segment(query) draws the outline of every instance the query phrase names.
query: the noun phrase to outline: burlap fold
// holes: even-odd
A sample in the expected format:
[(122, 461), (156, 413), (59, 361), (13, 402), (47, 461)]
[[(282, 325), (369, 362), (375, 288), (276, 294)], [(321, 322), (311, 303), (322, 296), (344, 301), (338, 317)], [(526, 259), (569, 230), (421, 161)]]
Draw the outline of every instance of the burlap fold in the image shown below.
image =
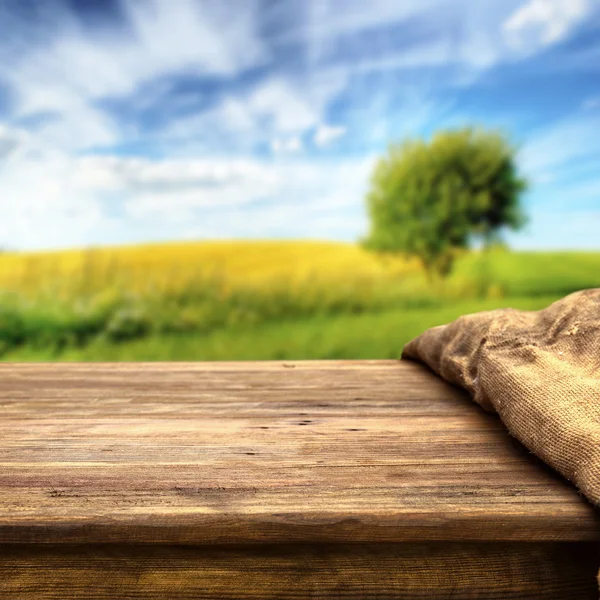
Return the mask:
[(540, 458), (576, 485), (593, 504), (600, 505), (600, 289), (591, 289), (574, 293), (537, 312), (501, 309), (464, 316), (447, 325), (429, 329), (406, 345), (401, 357), (422, 361), (444, 379), (469, 391), (475, 401), (485, 409), (497, 413), (512, 435)]

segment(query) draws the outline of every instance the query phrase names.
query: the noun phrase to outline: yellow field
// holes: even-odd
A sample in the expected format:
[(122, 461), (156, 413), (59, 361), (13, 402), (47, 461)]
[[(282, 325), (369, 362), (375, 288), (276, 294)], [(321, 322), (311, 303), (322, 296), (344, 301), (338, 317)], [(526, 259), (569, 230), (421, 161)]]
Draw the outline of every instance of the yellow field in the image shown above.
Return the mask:
[(31, 298), (51, 294), (55, 299), (67, 302), (78, 297), (105, 294), (110, 290), (145, 296), (146, 294), (176, 296), (218, 280), (222, 293), (232, 288), (272, 289), (282, 287), (305, 290), (313, 285), (321, 285), (345, 287), (396, 278), (401, 274), (419, 271), (419, 263), (398, 258), (382, 259), (351, 244), (324, 242), (235, 241), (231, 242), (177, 243), (38, 253), (7, 253), (0, 255), (0, 289)]
[(423, 280), (418, 263), (395, 258), (383, 259), (350, 244), (319, 242), (236, 241), (231, 242), (176, 243), (39, 253), (0, 253), (0, 354), (22, 344), (82, 345), (99, 336), (116, 342), (156, 334), (180, 332), (204, 332), (235, 326), (252, 326), (269, 321), (291, 319), (319, 314), (357, 313), (389, 306), (396, 298), (413, 294), (415, 280)]

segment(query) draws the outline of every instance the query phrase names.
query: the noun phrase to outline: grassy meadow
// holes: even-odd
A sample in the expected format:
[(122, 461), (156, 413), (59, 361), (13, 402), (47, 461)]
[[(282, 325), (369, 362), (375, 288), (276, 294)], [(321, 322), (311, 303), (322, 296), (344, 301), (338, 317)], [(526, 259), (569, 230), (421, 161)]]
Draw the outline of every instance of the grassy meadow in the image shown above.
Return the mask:
[(0, 253), (0, 359), (5, 360), (219, 360), (333, 358), (387, 358), (399, 356), (404, 343), (428, 327), (448, 322), (462, 314), (507, 306), (534, 310), (578, 289), (600, 286), (600, 253), (567, 252), (529, 253), (499, 250), (461, 254), (451, 277), (442, 284), (429, 282), (417, 261), (396, 257), (380, 257), (351, 244), (328, 242), (241, 241), (164, 244), (40, 253)]

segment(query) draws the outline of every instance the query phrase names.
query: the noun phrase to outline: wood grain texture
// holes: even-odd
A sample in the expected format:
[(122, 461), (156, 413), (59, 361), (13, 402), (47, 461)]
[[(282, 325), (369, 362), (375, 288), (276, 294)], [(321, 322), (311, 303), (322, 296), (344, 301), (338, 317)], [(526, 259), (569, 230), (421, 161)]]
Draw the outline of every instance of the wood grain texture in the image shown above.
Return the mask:
[(501, 423), (419, 365), (402, 361), (310, 361), (293, 363), (0, 364), (0, 543), (55, 543), (247, 544), (285, 542), (413, 542), (429, 540), (600, 541), (600, 518), (572, 487), (544, 466), (507, 435)]
[(431, 542), (412, 544), (343, 545), (273, 545), (244, 547), (142, 546), (10, 546), (0, 547), (0, 597), (4, 600), (106, 600), (261, 599), (376, 599), (529, 600), (594, 600), (598, 597), (595, 575), (598, 562), (597, 548), (591, 543), (482, 543)]

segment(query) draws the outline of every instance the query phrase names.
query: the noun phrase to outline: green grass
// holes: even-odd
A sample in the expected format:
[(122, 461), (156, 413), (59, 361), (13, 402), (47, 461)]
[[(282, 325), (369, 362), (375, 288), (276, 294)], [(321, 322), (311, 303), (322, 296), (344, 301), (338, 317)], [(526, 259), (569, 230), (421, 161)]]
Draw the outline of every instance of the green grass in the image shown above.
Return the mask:
[(563, 296), (582, 289), (600, 287), (600, 252), (523, 252), (495, 251), (487, 255), (475, 253), (468, 254), (458, 261), (451, 281), (474, 279), (482, 287), (496, 285), (506, 297), (530, 297), (556, 295)]
[(503, 307), (536, 310), (544, 307), (556, 300), (557, 296), (546, 297), (476, 300), (463, 301), (439, 308), (396, 309), (369, 314), (328, 316), (324, 315), (299, 320), (278, 322), (259, 326), (234, 327), (205, 334), (173, 334), (153, 335), (143, 339), (116, 343), (105, 340), (98, 340), (82, 348), (66, 348), (56, 351), (26, 346), (10, 351), (2, 359), (6, 361), (146, 361), (169, 360), (256, 360), (398, 358), (404, 344), (427, 328), (449, 322), (464, 314)]

